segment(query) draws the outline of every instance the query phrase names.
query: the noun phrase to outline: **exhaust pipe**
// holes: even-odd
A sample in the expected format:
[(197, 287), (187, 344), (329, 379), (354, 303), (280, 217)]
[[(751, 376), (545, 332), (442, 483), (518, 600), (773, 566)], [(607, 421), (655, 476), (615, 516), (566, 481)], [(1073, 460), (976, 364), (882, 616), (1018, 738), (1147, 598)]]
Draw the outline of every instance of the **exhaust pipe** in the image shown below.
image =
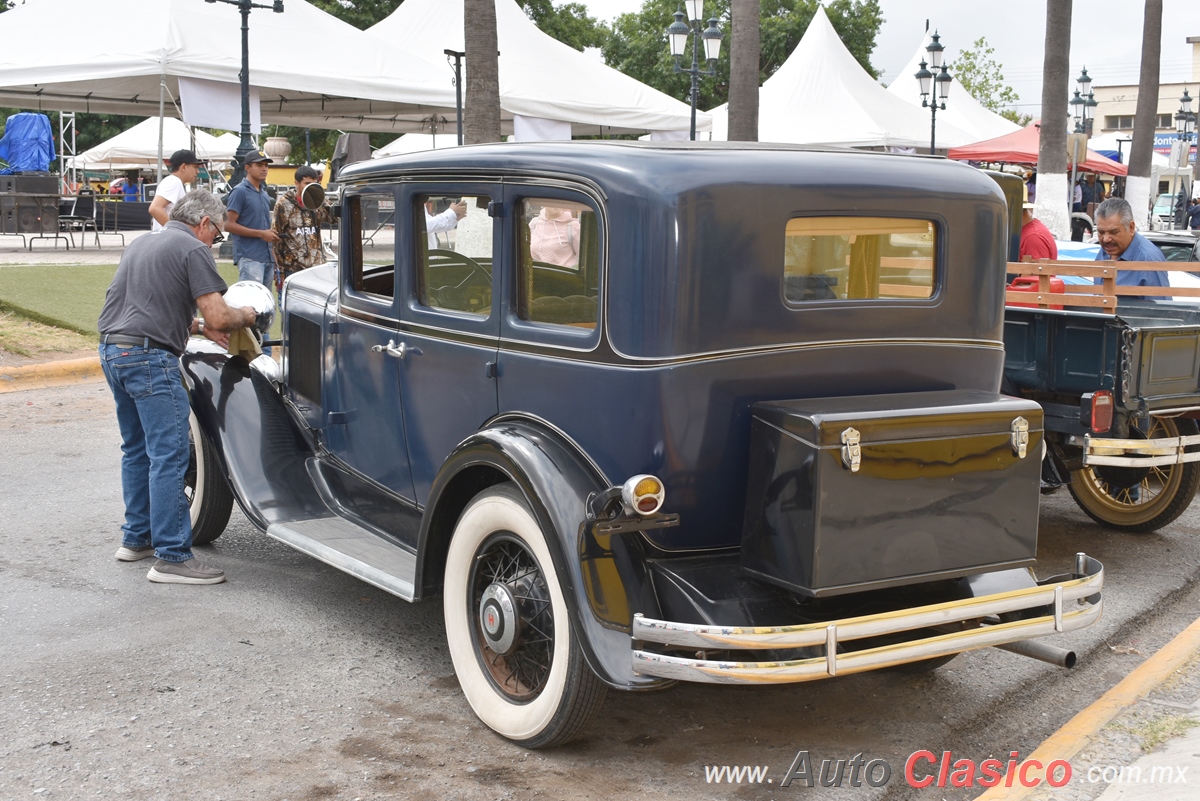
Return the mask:
[(1077, 661), (1076, 652), (1046, 644), (1033, 640), (1025, 640), (993, 646), (999, 649), (1021, 655), (1031, 657), (1057, 666), (1070, 669), (1074, 667)]

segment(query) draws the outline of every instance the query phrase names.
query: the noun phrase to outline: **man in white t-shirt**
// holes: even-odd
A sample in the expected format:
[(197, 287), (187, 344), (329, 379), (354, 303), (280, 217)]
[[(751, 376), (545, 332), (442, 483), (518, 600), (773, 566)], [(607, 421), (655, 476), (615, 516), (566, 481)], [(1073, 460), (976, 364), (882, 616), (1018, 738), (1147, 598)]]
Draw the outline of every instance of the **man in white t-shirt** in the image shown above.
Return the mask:
[(156, 190), (155, 197), (150, 206), (149, 213), (152, 218), (152, 232), (157, 232), (163, 229), (169, 219), (170, 212), (177, 201), (183, 198), (187, 192), (187, 185), (193, 183), (198, 176), (199, 166), (203, 163), (192, 150), (183, 149), (175, 152), (170, 158), (170, 175), (162, 179)]

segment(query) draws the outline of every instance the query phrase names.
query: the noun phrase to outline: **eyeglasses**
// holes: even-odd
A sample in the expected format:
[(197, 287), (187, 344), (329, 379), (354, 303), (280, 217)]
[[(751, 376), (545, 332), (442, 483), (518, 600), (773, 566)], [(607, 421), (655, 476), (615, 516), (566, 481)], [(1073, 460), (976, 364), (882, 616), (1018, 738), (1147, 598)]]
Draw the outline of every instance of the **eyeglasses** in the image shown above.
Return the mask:
[(212, 244), (219, 244), (225, 240), (225, 236), (210, 218), (209, 223), (212, 227), (214, 231), (214, 236), (212, 240)]

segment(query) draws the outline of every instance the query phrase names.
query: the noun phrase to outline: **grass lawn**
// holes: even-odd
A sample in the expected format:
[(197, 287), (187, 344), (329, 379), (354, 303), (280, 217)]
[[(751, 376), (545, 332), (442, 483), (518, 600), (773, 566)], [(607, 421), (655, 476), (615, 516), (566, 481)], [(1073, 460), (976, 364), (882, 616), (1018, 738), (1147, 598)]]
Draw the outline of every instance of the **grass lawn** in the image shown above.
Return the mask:
[[(97, 321), (104, 302), (105, 294), (116, 270), (116, 264), (107, 265), (31, 266), (6, 266), (0, 269), (0, 308), (45, 324), (74, 331), (89, 336), (98, 338)], [(230, 286), (237, 281), (237, 270), (231, 263), (218, 263), (218, 270)], [(273, 336), (278, 336), (278, 320), (272, 331)]]

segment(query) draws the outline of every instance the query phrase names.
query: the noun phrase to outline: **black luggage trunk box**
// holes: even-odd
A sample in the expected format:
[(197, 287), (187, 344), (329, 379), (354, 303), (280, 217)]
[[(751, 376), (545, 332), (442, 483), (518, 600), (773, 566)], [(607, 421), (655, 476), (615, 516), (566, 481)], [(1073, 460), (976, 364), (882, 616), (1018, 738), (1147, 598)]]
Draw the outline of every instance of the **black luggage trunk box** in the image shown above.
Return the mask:
[(744, 570), (804, 595), (821, 596), (893, 586), (1032, 564), (1036, 553), (1043, 410), (1035, 402), (974, 390), (947, 391), (765, 402), (753, 406), (751, 451), (741, 560)]

